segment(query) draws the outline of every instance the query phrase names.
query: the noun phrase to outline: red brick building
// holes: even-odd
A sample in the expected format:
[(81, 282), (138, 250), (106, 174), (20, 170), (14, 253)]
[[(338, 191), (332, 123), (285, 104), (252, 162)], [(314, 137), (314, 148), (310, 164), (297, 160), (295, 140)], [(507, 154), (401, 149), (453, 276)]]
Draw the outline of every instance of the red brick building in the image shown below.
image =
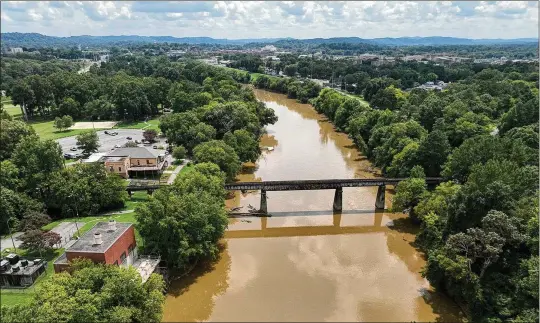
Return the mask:
[(144, 282), (152, 272), (156, 269), (159, 262), (159, 257), (138, 257), (137, 252), (134, 227), (132, 223), (117, 223), (113, 220), (107, 222), (99, 222), (94, 227), (84, 234), (73, 244), (66, 249), (65, 253), (58, 258), (54, 263), (54, 268), (56, 273), (66, 270), (69, 266), (69, 262), (77, 258), (83, 258), (90, 259), (96, 263), (103, 263), (112, 265), (129, 266), (134, 266), (140, 272)]

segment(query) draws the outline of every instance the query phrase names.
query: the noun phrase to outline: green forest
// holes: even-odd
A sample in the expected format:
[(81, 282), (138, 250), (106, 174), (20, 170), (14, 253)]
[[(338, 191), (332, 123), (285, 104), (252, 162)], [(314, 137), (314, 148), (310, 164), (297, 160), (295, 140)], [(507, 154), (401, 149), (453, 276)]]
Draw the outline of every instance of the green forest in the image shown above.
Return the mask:
[[(539, 159), (538, 64), (508, 64), (497, 68), (437, 67), (437, 79), (458, 72), (459, 76), (444, 91), (428, 91), (421, 89), (403, 91), (400, 85), (411, 74), (404, 71), (413, 67), (407, 64), (392, 69), (393, 76), (371, 78), (366, 74), (363, 83), (356, 83), (355, 92), (364, 98), (330, 89), (321, 89), (314, 82), (260, 75), (252, 81), (255, 86), (286, 94), (303, 102), (310, 101), (317, 111), (328, 117), (339, 131), (346, 132), (365, 155), (389, 177), (410, 177), (396, 186), (393, 210), (406, 212), (421, 228), (415, 243), (425, 252), (428, 262), (422, 274), (438, 289), (448, 294), (465, 309), (469, 318), (475, 322), (538, 322), (538, 165)], [(428, 191), (425, 176), (442, 176), (445, 182)], [(425, 65), (417, 65), (422, 70), (412, 70), (417, 76), (425, 73)]]

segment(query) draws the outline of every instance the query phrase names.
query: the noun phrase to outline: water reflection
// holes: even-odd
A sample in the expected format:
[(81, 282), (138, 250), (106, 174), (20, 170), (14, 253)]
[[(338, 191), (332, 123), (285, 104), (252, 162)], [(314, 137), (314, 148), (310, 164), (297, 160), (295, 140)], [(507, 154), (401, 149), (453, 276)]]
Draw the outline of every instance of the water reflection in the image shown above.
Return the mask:
[[(339, 213), (332, 212), (333, 190), (268, 192), (268, 209), (272, 217), (264, 218), (240, 216), (231, 220), (225, 237), (227, 247), (222, 251), (222, 256), (212, 269), (178, 283), (177, 293), (167, 297), (164, 321), (408, 321), (457, 321), (457, 308), (446, 299), (432, 292), (428, 283), (419, 273), (426, 262), (412, 244), (415, 228), (409, 225), (404, 215), (385, 212), (375, 212), (374, 206), (377, 187), (360, 187), (343, 189), (343, 211)], [(378, 175), (367, 160), (359, 154), (345, 134), (335, 132), (332, 127), (307, 104), (300, 104), (282, 95), (256, 90), (256, 96), (274, 110), (280, 119), (276, 124), (268, 127), (268, 133), (262, 140), (261, 146), (273, 146), (274, 150), (264, 152), (256, 167), (240, 175), (238, 179), (242, 181), (341, 178), (370, 178)], [(235, 192), (234, 197), (227, 201), (227, 207), (246, 213), (250, 207), (259, 208), (260, 192)], [(390, 186), (386, 193), (388, 207), (392, 191)]]

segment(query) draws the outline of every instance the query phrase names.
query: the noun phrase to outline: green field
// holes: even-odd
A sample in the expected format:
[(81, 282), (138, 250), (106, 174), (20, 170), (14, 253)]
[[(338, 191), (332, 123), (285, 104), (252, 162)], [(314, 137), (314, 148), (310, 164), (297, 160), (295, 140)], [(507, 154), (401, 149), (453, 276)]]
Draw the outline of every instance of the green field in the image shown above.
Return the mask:
[(193, 171), (194, 167), (194, 165), (192, 164), (188, 165), (185, 165), (179, 172), (179, 174), (186, 173)]
[(41, 139), (45, 140), (48, 139), (57, 139), (65, 137), (74, 136), (86, 131), (89, 129), (84, 129), (66, 130), (60, 131), (54, 127), (54, 121), (32, 121), (28, 123), (34, 128), (34, 129)]
[(116, 125), (116, 128), (123, 129), (153, 129), (159, 131), (159, 117), (158, 117), (151, 119), (146, 122), (142, 121), (132, 122), (121, 122)]
[(21, 108), (18, 106), (13, 105), (11, 99), (9, 98), (2, 98), (2, 100), (3, 108), (6, 110), (8, 114), (15, 118), (20, 118), (22, 115)]

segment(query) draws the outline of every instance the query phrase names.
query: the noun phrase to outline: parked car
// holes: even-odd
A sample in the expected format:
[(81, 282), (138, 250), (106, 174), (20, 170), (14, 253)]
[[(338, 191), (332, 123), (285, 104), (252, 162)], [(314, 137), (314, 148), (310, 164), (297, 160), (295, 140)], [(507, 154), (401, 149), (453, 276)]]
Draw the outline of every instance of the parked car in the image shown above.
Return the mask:
[(111, 132), (110, 135), (114, 136), (118, 135), (118, 132)]
[(156, 149), (159, 147), (156, 145), (154, 145), (153, 148)]
[(122, 146), (118, 145), (115, 145), (114, 148), (120, 148)]
[(70, 151), (77, 151), (77, 148), (76, 147), (72, 147), (71, 149), (70, 147)]
[(109, 134), (109, 131), (105, 130), (107, 131), (104, 131), (104, 134)]
[(132, 140), (132, 137), (129, 136), (125, 138), (128, 140)]
[(138, 140), (135, 140), (136, 145), (137, 144), (141, 144), (142, 143)]
[(64, 158), (67, 159), (71, 159), (72, 158), (72, 154), (68, 153), (66, 153), (65, 155), (64, 153)]

